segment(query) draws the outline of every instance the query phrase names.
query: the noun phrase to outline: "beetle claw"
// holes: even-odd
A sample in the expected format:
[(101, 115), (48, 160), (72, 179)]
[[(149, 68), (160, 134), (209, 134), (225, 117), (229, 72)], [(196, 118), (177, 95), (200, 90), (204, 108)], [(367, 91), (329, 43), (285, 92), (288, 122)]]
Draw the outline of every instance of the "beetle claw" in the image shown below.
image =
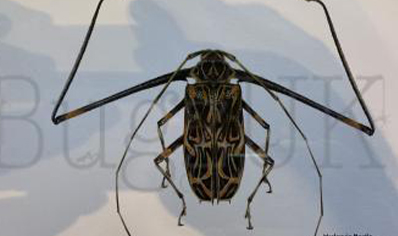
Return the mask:
[(166, 182), (166, 178), (164, 177), (162, 181), (161, 186), (163, 188), (167, 188), (168, 186)]
[(185, 225), (181, 223), (181, 220), (183, 216), (186, 216), (186, 208), (184, 205), (182, 212), (180, 214), (178, 221), (178, 226), (183, 226)]
[(273, 192), (271, 184), (268, 180), (269, 179), (265, 178), (264, 181), (268, 186), (269, 190), (268, 188), (267, 194), (268, 192), (269, 194)]
[(251, 216), (249, 208), (246, 212), (245, 217), (247, 220), (248, 218), (248, 226), (246, 227), (248, 230), (252, 230), (254, 229), (251, 223)]

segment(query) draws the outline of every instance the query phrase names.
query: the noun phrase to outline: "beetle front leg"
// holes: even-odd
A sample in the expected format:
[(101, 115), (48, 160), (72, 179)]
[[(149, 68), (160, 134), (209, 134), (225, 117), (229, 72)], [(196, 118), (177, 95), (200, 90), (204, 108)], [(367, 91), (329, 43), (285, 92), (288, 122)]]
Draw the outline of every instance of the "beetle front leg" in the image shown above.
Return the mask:
[(180, 226), (184, 226), (181, 222), (181, 218), (186, 215), (186, 203), (184, 197), (184, 196), (178, 189), (171, 178), (167, 173), (159, 164), (169, 158), (170, 155), (179, 147), (183, 144), (183, 138), (182, 136), (175, 141), (167, 148), (156, 158), (154, 160), (155, 164), (158, 169), (171, 185), (177, 194), (177, 196), (181, 199), (183, 207), (178, 219), (178, 225)]

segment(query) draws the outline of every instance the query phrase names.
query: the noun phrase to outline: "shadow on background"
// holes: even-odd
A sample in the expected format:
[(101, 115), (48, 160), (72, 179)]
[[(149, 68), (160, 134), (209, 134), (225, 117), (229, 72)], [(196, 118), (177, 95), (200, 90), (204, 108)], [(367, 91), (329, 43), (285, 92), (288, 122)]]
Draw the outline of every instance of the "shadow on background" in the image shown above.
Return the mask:
[[(22, 196), (0, 200), (0, 227), (5, 235), (31, 235), (52, 236), (64, 231), (82, 216), (91, 214), (107, 203), (107, 192), (113, 190), (113, 171), (122, 149), (125, 137), (110, 137), (109, 133), (126, 136), (126, 127), (132, 127), (137, 121), (134, 115), (132, 124), (122, 118), (135, 110), (126, 112), (114, 106), (107, 107), (105, 120), (103, 125), (107, 149), (103, 151), (98, 130), (102, 123), (97, 112), (70, 123), (67, 144), (63, 127), (53, 127), (49, 120), (50, 112), (67, 75), (57, 69), (53, 59), (49, 56), (38, 53), (27, 44), (21, 48), (2, 42), (17, 27), (28, 20), (43, 31), (42, 40), (48, 41), (50, 47), (77, 51), (81, 40), (72, 45), (61, 45), (62, 37), (83, 37), (87, 26), (55, 26), (47, 15), (8, 1), (2, 1), (0, 10), (0, 73), (2, 84), (2, 105), (0, 191), (8, 190), (23, 192)], [(197, 25), (203, 37), (192, 40), (174, 16), (186, 11), (184, 1), (165, 3), (160, 1), (136, 0), (130, 4), (130, 14), (134, 22), (131, 26), (98, 26), (94, 38), (103, 35), (118, 35), (130, 29), (138, 45), (131, 50), (140, 72), (85, 71), (83, 67), (69, 98), (72, 108), (84, 99), (100, 98), (122, 89), (133, 84), (173, 70), (188, 52), (206, 48), (222, 48), (234, 54), (253, 71), (290, 87), (292, 81), (279, 78), (280, 74), (306, 78), (297, 83), (297, 90), (318, 101), (324, 101), (324, 79), (313, 80), (314, 72), (285, 55), (309, 55), (314, 60), (325, 62), (325, 66), (336, 74), (343, 74), (339, 62), (326, 46), (269, 8), (252, 3), (233, 7), (221, 1), (202, 1), (193, 7), (201, 17), (192, 15), (188, 24)], [(194, 228), (206, 235), (265, 235), (312, 234), (317, 216), (317, 179), (303, 144), (279, 109), (263, 90), (244, 85), (245, 98), (271, 125), (273, 130), (271, 154), (278, 165), (271, 177), (275, 193), (267, 196), (262, 188), (253, 203), (252, 212), (255, 231), (246, 232), (244, 214), (246, 199), (260, 175), (260, 164), (252, 153), (248, 152), (246, 169), (242, 185), (231, 205), (224, 204), (214, 207), (204, 203), (200, 205), (191, 193), (184, 173), (181, 149), (172, 157), (173, 177), (186, 196), (189, 214), (184, 219), (186, 225)], [(333, 128), (330, 142), (319, 141), (325, 139), (325, 117), (301, 105), (295, 106), (289, 99), (285, 99), (309, 138), (315, 154), (324, 169), (325, 205), (326, 215), (320, 233), (366, 232), (375, 235), (391, 235), (398, 230), (394, 220), (398, 211), (396, 188), (380, 164), (396, 169), (395, 158), (383, 137), (378, 134), (371, 139), (340, 124)], [(143, 136), (132, 147), (132, 158), (126, 167), (124, 179), (129, 181), (129, 187), (142, 191), (158, 191), (160, 177), (151, 162), (155, 155), (139, 148), (140, 144), (148, 142), (157, 150), (161, 150), (155, 138), (154, 118), (144, 127), (154, 133), (149, 141)], [(254, 50), (241, 46), (229, 49), (222, 42), (235, 35), (243, 40), (257, 36), (262, 39), (266, 49)], [(180, 203), (171, 188), (158, 192), (162, 202), (177, 219), (180, 209)], [(119, 103), (123, 108), (133, 106), (137, 109), (152, 98), (154, 93), (147, 92), (137, 96), (134, 102), (130, 100)], [(164, 113), (182, 97), (183, 84), (177, 84), (171, 88)], [(252, 121), (248, 121), (247, 132), (261, 144), (263, 137)], [(348, 102), (338, 97), (341, 91), (331, 90), (335, 110), (345, 107)], [(26, 81), (34, 81), (40, 91), (39, 105), (35, 107), (31, 101), (35, 88)], [(207, 28), (213, 19), (221, 26), (234, 25), (233, 32)], [(167, 130), (168, 137), (178, 135), (179, 130)], [(32, 36), (35, 32), (23, 31), (23, 38)], [(131, 218), (128, 223), (133, 228), (146, 226), (136, 225)], [(85, 60), (95, 60), (88, 52)], [(330, 145), (331, 153), (325, 153), (326, 145)], [(106, 165), (106, 156), (113, 156)], [(31, 154), (37, 150), (39, 159)], [(148, 178), (141, 177), (141, 173), (149, 174)], [(33, 142), (42, 136), (42, 142)], [(363, 114), (350, 110), (351, 114)], [(333, 160), (324, 160), (329, 155)], [(138, 172), (127, 172), (132, 168)], [(130, 83), (131, 78), (138, 78)]]

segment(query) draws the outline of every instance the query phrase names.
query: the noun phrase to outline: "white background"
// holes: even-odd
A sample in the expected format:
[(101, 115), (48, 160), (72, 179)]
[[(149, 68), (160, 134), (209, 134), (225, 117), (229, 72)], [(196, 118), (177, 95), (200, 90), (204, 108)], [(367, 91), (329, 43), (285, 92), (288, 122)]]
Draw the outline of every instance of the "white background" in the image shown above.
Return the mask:
[[(116, 214), (114, 191), (114, 172), (129, 134), (159, 89), (140, 93), (107, 106), (102, 112), (96, 111), (59, 126), (51, 125), (50, 114), (75, 59), (97, 2), (72, 0), (0, 0), (0, 113), (0, 235), (9, 236), (126, 235)], [(328, 30), (322, 10), (317, 4), (297, 0), (261, 1), (223, 0), (177, 0), (171, 1), (151, 0), (105, 1), (98, 24), (80, 70), (66, 100), (70, 108), (83, 105), (175, 69), (189, 52), (205, 48), (219, 48), (233, 53), (252, 71), (288, 87), (295, 85), (295, 90), (338, 111), (343, 111), (355, 98), (344, 74)], [(353, 72), (360, 78), (378, 78), (364, 93), (364, 97), (376, 121), (377, 131), (371, 138), (343, 124), (324, 126), (334, 122), (320, 113), (284, 97), (284, 101), (289, 107), (294, 105), (295, 118), (307, 135), (324, 175), (325, 215), (319, 234), (370, 234), (376, 236), (397, 235), (398, 193), (397, 157), (398, 149), (396, 96), (398, 72), (396, 66), (398, 57), (396, 25), (398, 21), (398, 2), (390, 0), (371, 1), (367, 0), (335, 0), (327, 2)], [(184, 219), (185, 227), (176, 226), (181, 204), (171, 189), (159, 190), (161, 177), (151, 161), (161, 150), (156, 135), (156, 121), (183, 97), (183, 83), (172, 86), (159, 108), (149, 118), (132, 147), (130, 158), (123, 173), (122, 208), (133, 235), (312, 235), (318, 214), (317, 178), (303, 143), (281, 111), (261, 89), (244, 86), (245, 98), (272, 126), (271, 154), (277, 165), (270, 177), (275, 192), (269, 195), (261, 188), (252, 206), (254, 231), (247, 231), (244, 216), (246, 199), (259, 177), (261, 170), (257, 159), (249, 150), (242, 185), (231, 204), (210, 205), (205, 203), (200, 205), (190, 190), (185, 176), (181, 149), (172, 158), (173, 176), (186, 197), (188, 215)], [(168, 144), (182, 132), (183, 117), (180, 113), (167, 127), (166, 138)], [(262, 130), (246, 116), (248, 134), (261, 144), (264, 137)], [(353, 106), (345, 114), (366, 122), (359, 106)], [(369, 80), (358, 79), (359, 87), (365, 88)], [(325, 87), (335, 76), (342, 78)], [(101, 130), (100, 125), (101, 113), (105, 119)]]

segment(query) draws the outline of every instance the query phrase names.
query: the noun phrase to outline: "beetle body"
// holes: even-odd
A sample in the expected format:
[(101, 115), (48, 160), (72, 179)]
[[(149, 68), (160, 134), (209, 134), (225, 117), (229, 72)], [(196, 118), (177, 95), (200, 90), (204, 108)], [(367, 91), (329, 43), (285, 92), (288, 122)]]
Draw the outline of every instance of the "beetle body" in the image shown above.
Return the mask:
[[(52, 121), (57, 124), (78, 116), (129, 95), (164, 84), (163, 88), (158, 94), (132, 134), (116, 171), (116, 198), (117, 212), (128, 235), (132, 236), (122, 215), (119, 200), (119, 176), (130, 146), (139, 130), (170, 84), (176, 81), (183, 81), (188, 82), (189, 77), (194, 79), (195, 83), (187, 85), (184, 99), (178, 104), (158, 122), (158, 132), (163, 150), (154, 160), (156, 166), (163, 176), (162, 186), (166, 188), (165, 181), (169, 183), (181, 201), (182, 209), (178, 219), (178, 225), (182, 225), (181, 218), (186, 215), (186, 205), (183, 194), (173, 181), (169, 168), (169, 158), (176, 149), (183, 146), (185, 163), (188, 180), (193, 191), (198, 198), (203, 201), (217, 201), (230, 200), (238, 190), (243, 174), (245, 158), (245, 144), (263, 161), (262, 175), (254, 189), (248, 197), (245, 217), (248, 221), (248, 229), (252, 229), (250, 206), (261, 184), (266, 183), (269, 188), (268, 194), (273, 192), (268, 177), (275, 163), (268, 153), (270, 140), (270, 126), (249, 104), (242, 100), (240, 82), (249, 83), (263, 88), (278, 105), (305, 142), (309, 156), (316, 170), (319, 181), (319, 214), (314, 235), (318, 232), (324, 212), (323, 207), (323, 192), (321, 171), (312, 152), (306, 136), (277, 94), (283, 94), (315, 109), (369, 135), (373, 135), (375, 128), (373, 120), (360, 93), (343, 52), (326, 5), (320, 0), (306, 0), (319, 3), (324, 10), (333, 39), (351, 86), (370, 125), (364, 124), (333, 110), (279, 84), (252, 73), (233, 55), (224, 51), (206, 49), (189, 54), (176, 70), (172, 72), (147, 81), (97, 101), (87, 105), (58, 116), (57, 113), (76, 74), (85, 52), (92, 33), (102, 4), (104, 0), (100, 0), (81, 49), (51, 116)], [(184, 133), (166, 148), (161, 129), (178, 111), (185, 108)], [(264, 149), (244, 133), (243, 110), (249, 114), (266, 132)], [(183, 68), (187, 62), (200, 56), (200, 60), (197, 65), (189, 68)], [(239, 68), (232, 68), (226, 60), (235, 63)], [(162, 162), (166, 162), (166, 169), (161, 166)], [(230, 83), (235, 79), (239, 84)]]
[(188, 180), (193, 191), (198, 198), (203, 201), (213, 201), (230, 200), (236, 192), (239, 186), (243, 172), (245, 156), (245, 140), (243, 118), (241, 92), (240, 86), (235, 84), (205, 83), (198, 83), (186, 86), (185, 103), (185, 116), (183, 141), (184, 149), (185, 162)]

